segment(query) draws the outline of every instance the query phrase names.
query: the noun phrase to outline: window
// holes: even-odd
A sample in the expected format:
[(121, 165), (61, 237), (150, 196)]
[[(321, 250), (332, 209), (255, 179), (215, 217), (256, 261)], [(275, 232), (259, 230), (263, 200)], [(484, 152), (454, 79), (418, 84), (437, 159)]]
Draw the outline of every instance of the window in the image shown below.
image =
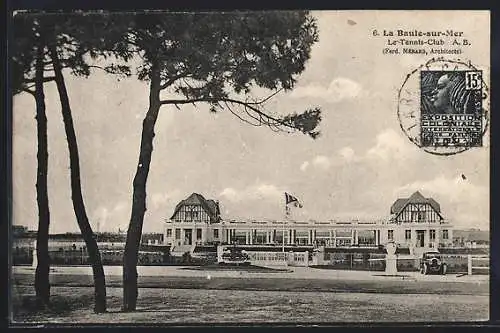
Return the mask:
[(448, 234), (448, 230), (442, 230), (442, 238), (447, 240), (449, 236)]
[(429, 236), (431, 241), (435, 241), (436, 237), (436, 231), (434, 230), (430, 230), (429, 232)]
[(190, 207), (189, 206), (185, 208), (185, 221), (191, 221), (192, 219), (192, 212)]
[(419, 211), (418, 214), (418, 221), (420, 222), (424, 222), (425, 220), (425, 211)]
[(419, 212), (417, 211), (412, 211), (411, 214), (411, 222), (415, 222), (418, 221)]
[(175, 239), (181, 239), (181, 229), (176, 229), (175, 232)]
[(405, 239), (407, 240), (411, 240), (411, 230), (405, 230)]
[(214, 229), (213, 232), (213, 237), (216, 239), (220, 238), (219, 237), (219, 229)]
[(388, 230), (388, 235), (387, 233), (388, 237), (387, 235), (388, 240), (394, 240), (394, 231), (392, 230)]
[(167, 237), (172, 237), (172, 229), (167, 229)]
[(202, 238), (202, 229), (197, 229), (197, 240), (201, 240)]

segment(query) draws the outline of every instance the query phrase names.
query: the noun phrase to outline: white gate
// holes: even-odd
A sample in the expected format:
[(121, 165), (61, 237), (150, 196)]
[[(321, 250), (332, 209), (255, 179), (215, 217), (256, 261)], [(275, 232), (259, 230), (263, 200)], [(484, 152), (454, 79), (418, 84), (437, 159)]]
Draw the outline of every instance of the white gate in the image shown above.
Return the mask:
[(473, 270), (484, 270), (489, 271), (489, 265), (490, 257), (487, 255), (468, 255), (468, 275), (472, 275), (473, 274)]

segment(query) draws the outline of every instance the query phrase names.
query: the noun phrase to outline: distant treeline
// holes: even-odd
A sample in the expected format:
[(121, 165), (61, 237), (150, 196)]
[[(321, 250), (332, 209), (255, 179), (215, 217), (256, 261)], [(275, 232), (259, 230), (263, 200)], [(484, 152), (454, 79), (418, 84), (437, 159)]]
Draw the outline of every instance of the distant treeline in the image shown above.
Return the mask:
[[(105, 232), (100, 233), (95, 233), (95, 237), (98, 242), (117, 242), (117, 243), (126, 241), (126, 234), (119, 233)], [(82, 241), (83, 243), (83, 239), (80, 233), (62, 233), (60, 234), (53, 234), (49, 235), (49, 239), (52, 240)], [(148, 240), (159, 240), (161, 243), (163, 240), (163, 234), (159, 233), (146, 233), (142, 235), (142, 243), (147, 243)], [(29, 238), (36, 239), (37, 231), (27, 231), (22, 233), (16, 232), (18, 233), (13, 234), (14, 238)]]

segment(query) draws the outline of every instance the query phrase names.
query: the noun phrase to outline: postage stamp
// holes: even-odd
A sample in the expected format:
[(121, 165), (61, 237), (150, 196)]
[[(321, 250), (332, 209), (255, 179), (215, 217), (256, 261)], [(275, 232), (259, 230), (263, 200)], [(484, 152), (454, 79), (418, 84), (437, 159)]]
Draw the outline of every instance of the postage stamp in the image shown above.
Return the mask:
[(421, 93), (421, 142), (424, 147), (433, 146), (467, 146), (474, 147), (482, 145), (482, 71), (421, 71), (421, 79), (420, 83)]
[(408, 74), (399, 93), (398, 114), (401, 127), (410, 140), (429, 153), (441, 155), (448, 155), (462, 152), (470, 148), (483, 146), (483, 137), (487, 129), (488, 121), (487, 101), (488, 95), (488, 88), (483, 78), (483, 71), (468, 63), (458, 60), (450, 60), (443, 58), (434, 58)]

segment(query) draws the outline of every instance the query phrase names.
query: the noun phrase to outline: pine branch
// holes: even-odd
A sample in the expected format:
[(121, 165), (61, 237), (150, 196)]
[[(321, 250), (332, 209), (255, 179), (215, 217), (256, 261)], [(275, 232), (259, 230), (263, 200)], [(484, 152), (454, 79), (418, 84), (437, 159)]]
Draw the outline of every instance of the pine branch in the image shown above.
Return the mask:
[[(50, 76), (48, 77), (44, 77), (42, 80), (43, 83), (49, 82), (55, 80), (55, 77), (54, 76)], [(26, 79), (25, 82), (28, 83), (35, 83), (35, 79)]]
[[(218, 98), (202, 97), (204, 98), (183, 99), (179, 99), (165, 100), (161, 101), (161, 105), (174, 105), (193, 104), (202, 102), (213, 103), (221, 102), (234, 104), (242, 106), (246, 109), (246, 111), (250, 110), (257, 114), (261, 118), (259, 126), (264, 124), (269, 126), (270, 125), (276, 128), (278, 126), (283, 126), (292, 129), (296, 129), (293, 125), (293, 123), (287, 120), (277, 118), (269, 115), (264, 112), (256, 106), (261, 105), (269, 99), (257, 102), (250, 102), (229, 98)], [(234, 115), (235, 111), (230, 110)], [(242, 120), (242, 119), (239, 115), (238, 118)], [(249, 123), (248, 120), (244, 122)]]

